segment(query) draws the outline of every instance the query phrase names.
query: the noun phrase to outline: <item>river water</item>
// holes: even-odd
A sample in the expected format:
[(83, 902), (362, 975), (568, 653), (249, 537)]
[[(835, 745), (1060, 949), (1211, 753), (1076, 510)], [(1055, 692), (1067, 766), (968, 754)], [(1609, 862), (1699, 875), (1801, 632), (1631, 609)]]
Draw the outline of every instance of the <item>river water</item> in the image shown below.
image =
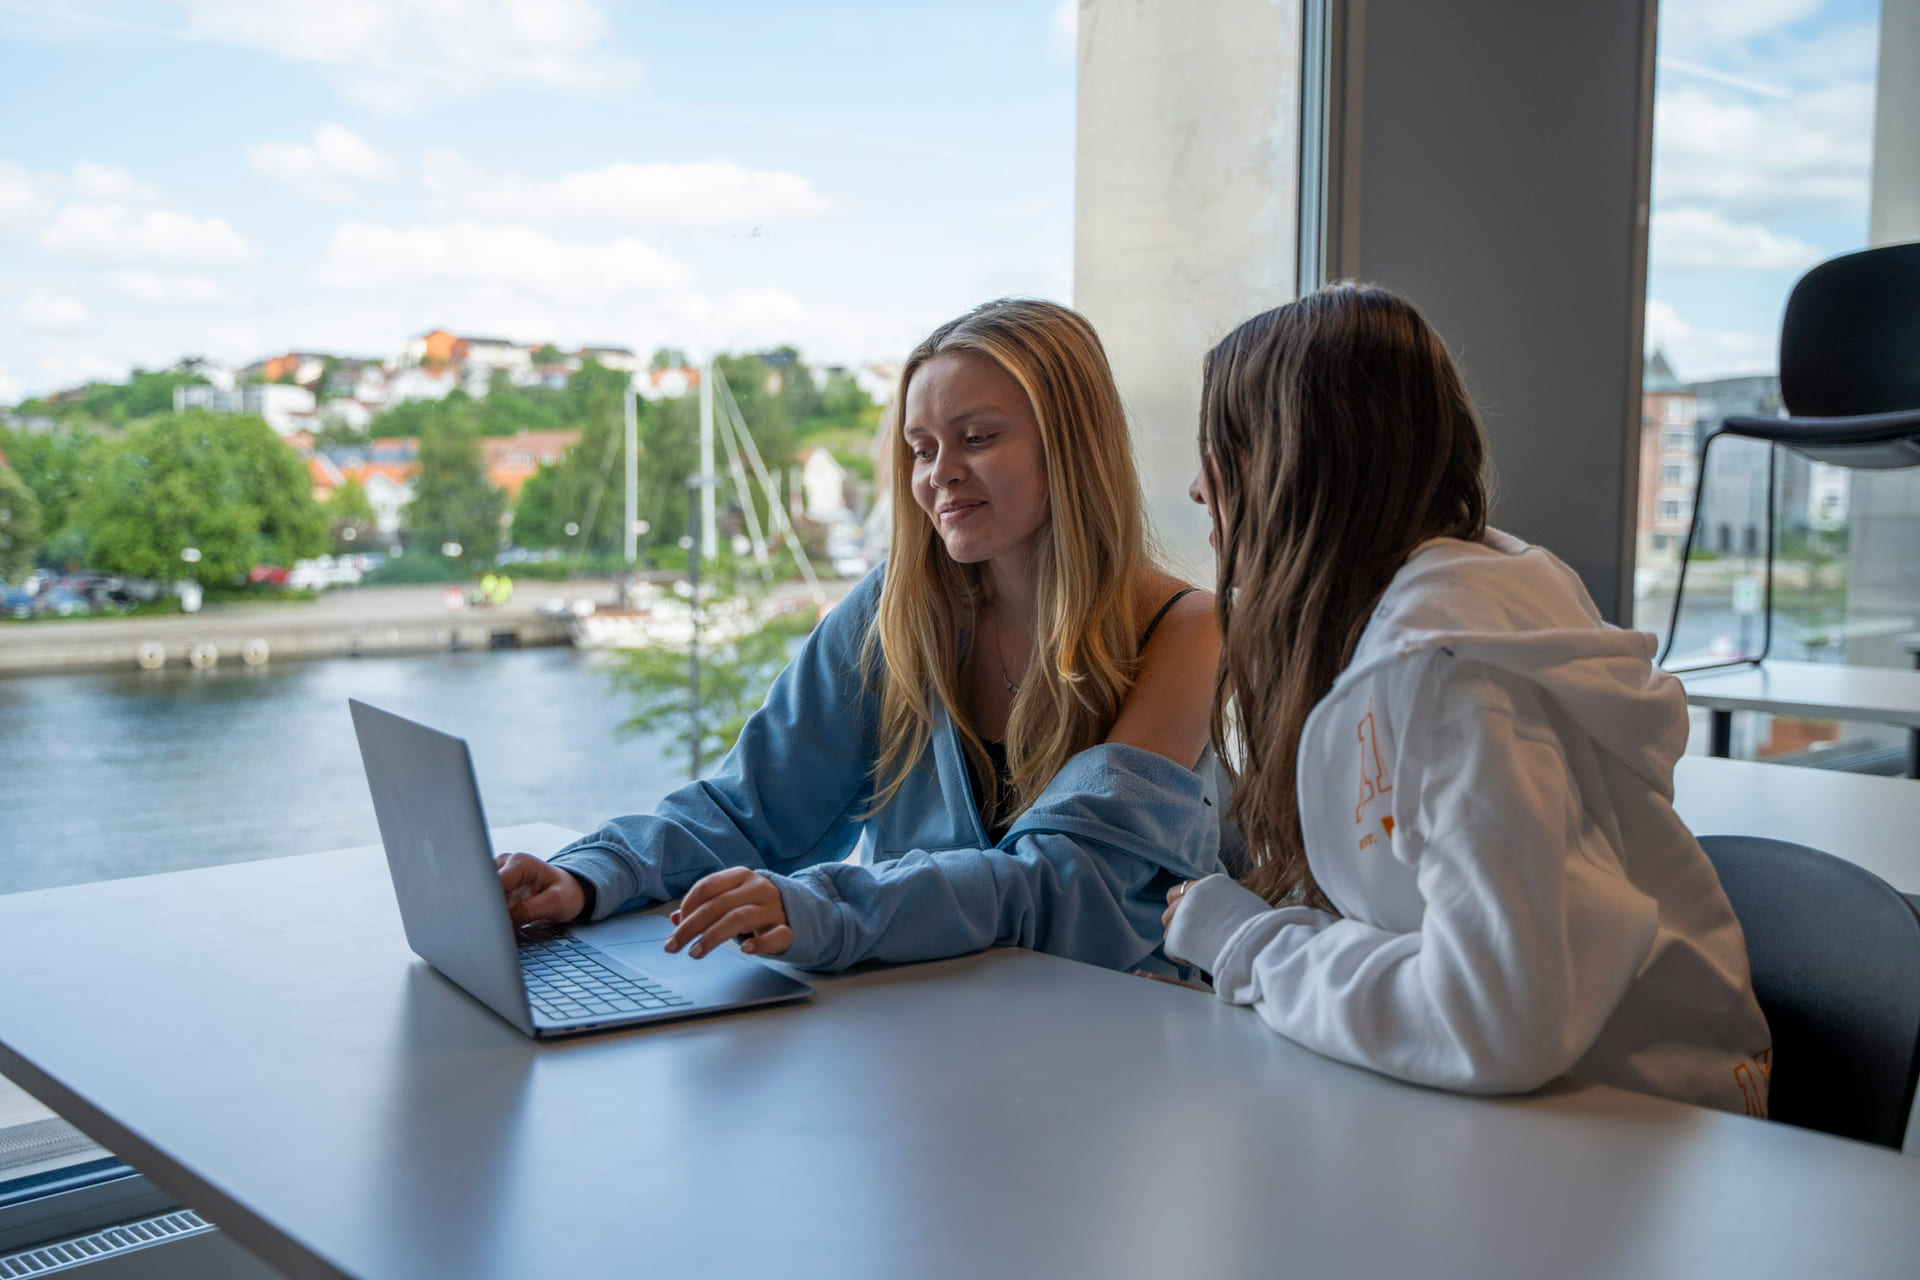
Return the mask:
[(616, 731), (628, 708), (607, 677), (608, 657), (558, 648), (243, 666), (0, 678), (0, 893), (376, 843), (379, 837), (346, 703), (352, 696), (463, 737), (469, 742), (491, 826), (543, 821), (588, 830), (610, 815), (647, 810), (682, 779), (657, 738), (622, 738)]

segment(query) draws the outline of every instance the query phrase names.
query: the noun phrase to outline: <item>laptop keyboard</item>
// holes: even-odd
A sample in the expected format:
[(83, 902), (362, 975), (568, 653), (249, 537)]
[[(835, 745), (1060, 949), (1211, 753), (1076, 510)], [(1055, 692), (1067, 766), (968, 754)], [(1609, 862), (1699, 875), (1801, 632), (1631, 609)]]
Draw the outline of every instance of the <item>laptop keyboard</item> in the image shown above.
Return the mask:
[(520, 944), (519, 952), (527, 992), (534, 1009), (549, 1020), (561, 1022), (591, 1021), (610, 1016), (644, 1013), (692, 1005), (692, 1001), (660, 982), (637, 980), (601, 962), (592, 949), (567, 936), (561, 935)]

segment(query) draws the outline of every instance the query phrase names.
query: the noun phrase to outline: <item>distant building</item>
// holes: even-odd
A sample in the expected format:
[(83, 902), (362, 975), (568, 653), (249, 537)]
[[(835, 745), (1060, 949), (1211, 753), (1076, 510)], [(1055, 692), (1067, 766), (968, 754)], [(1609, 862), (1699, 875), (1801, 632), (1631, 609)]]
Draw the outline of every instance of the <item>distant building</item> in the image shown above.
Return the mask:
[(580, 438), (579, 431), (527, 431), (508, 437), (482, 438), (480, 445), (489, 481), (504, 492), (510, 502), (517, 501), (521, 489), (542, 465), (557, 465)]
[(460, 385), (460, 376), (456, 369), (449, 367), (421, 365), (400, 370), (387, 380), (384, 390), (387, 404), (391, 405), (413, 400), (438, 400), (444, 398)]
[(617, 346), (586, 346), (573, 353), (576, 360), (581, 361), (592, 359), (604, 367), (624, 372), (637, 373), (641, 367), (641, 361), (631, 349)]
[(218, 414), (251, 414), (261, 418), (281, 436), (313, 427), (311, 416), (316, 404), (314, 393), (303, 386), (271, 383), (248, 383), (229, 389), (199, 384), (181, 385), (174, 388), (174, 409), (176, 413), (195, 408)]
[(799, 452), (799, 482), (794, 496), (798, 499), (799, 513), (811, 521), (824, 524), (847, 521), (853, 518), (848, 499), (848, 472), (824, 447), (810, 447)]
[(320, 382), (326, 363), (331, 357), (324, 353), (300, 352), (288, 352), (250, 365), (243, 371), (247, 376), (258, 378), (268, 383), (289, 382), (310, 387)]
[(190, 356), (182, 359), (175, 367), (181, 372), (202, 378), (212, 387), (222, 390), (231, 390), (236, 384), (235, 372), (227, 366), (203, 357)]
[(698, 391), (702, 371), (690, 366), (677, 366), (655, 369), (636, 370), (632, 376), (632, 385), (640, 397), (650, 401), (674, 398)]
[(1678, 381), (1663, 354), (1657, 352), (1647, 361), (1643, 379), (1639, 498), (1637, 521), (1637, 565), (1651, 567), (1676, 565), (1691, 521), (1692, 490), (1698, 462), (1697, 409), (1695, 394)]
[(375, 515), (375, 526), (390, 542), (396, 538), (401, 527), (403, 509), (412, 499), (419, 470), (417, 441), (410, 438), (379, 438), (363, 446), (331, 448), (308, 454), (310, 476), (315, 484), (315, 500), (323, 501), (347, 479), (359, 482)]

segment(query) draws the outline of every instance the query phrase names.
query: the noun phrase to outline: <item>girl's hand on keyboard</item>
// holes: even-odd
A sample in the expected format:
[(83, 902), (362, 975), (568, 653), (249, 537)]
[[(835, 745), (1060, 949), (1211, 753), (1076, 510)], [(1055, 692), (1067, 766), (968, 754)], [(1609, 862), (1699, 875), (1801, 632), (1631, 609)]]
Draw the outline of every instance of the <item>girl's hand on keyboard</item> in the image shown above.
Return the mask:
[(538, 923), (560, 924), (570, 921), (580, 915), (585, 905), (584, 893), (573, 875), (530, 854), (512, 853), (497, 856), (495, 861), (514, 927)]
[(741, 950), (750, 954), (777, 955), (786, 951), (793, 941), (778, 888), (767, 877), (746, 867), (733, 867), (710, 875), (695, 883), (671, 917), (677, 927), (664, 946), (668, 952), (677, 952), (691, 940), (690, 956), (698, 959), (728, 939), (743, 938)]

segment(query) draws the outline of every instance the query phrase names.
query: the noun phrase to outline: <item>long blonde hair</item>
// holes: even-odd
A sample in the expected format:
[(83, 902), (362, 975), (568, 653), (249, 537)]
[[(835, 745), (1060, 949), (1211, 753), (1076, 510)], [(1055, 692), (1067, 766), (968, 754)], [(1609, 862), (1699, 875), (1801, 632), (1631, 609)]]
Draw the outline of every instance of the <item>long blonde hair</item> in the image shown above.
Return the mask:
[[(889, 561), (868, 648), (880, 650), (885, 665), (874, 779), (876, 811), (894, 797), (927, 748), (938, 704), (951, 718), (982, 788), (983, 810), (1010, 818), (1025, 808), (1075, 753), (1101, 741), (1110, 729), (1137, 669), (1136, 596), (1147, 557), (1140, 490), (1123, 409), (1102, 345), (1088, 321), (1068, 308), (1035, 299), (1007, 299), (985, 304), (933, 331), (908, 357), (895, 399), (890, 463), (893, 521)], [(974, 627), (988, 588), (980, 567), (954, 562), (913, 494), (911, 451), (900, 430), (909, 387), (917, 371), (935, 357), (956, 351), (990, 360), (1015, 379), (1031, 404), (1042, 444), (1051, 515), (1036, 536), (1036, 627), (1033, 657), (1013, 701), (1006, 732), (1006, 751), (1013, 795), (1003, 798), (979, 733), (961, 707), (958, 682), (961, 632)]]
[(1224, 650), (1212, 715), (1212, 740), (1235, 785), (1229, 810), (1246, 839), (1249, 862), (1240, 879), (1268, 901), (1327, 905), (1309, 870), (1300, 820), (1296, 769), (1304, 722), (1349, 661), (1376, 602), (1413, 550), (1433, 536), (1479, 539), (1487, 519), (1486, 447), (1477, 414), (1445, 345), (1410, 302), (1380, 288), (1347, 284), (1324, 289), (1248, 320), (1208, 353), (1203, 374), (1201, 438), (1215, 515), (1218, 552), (1217, 609)]

